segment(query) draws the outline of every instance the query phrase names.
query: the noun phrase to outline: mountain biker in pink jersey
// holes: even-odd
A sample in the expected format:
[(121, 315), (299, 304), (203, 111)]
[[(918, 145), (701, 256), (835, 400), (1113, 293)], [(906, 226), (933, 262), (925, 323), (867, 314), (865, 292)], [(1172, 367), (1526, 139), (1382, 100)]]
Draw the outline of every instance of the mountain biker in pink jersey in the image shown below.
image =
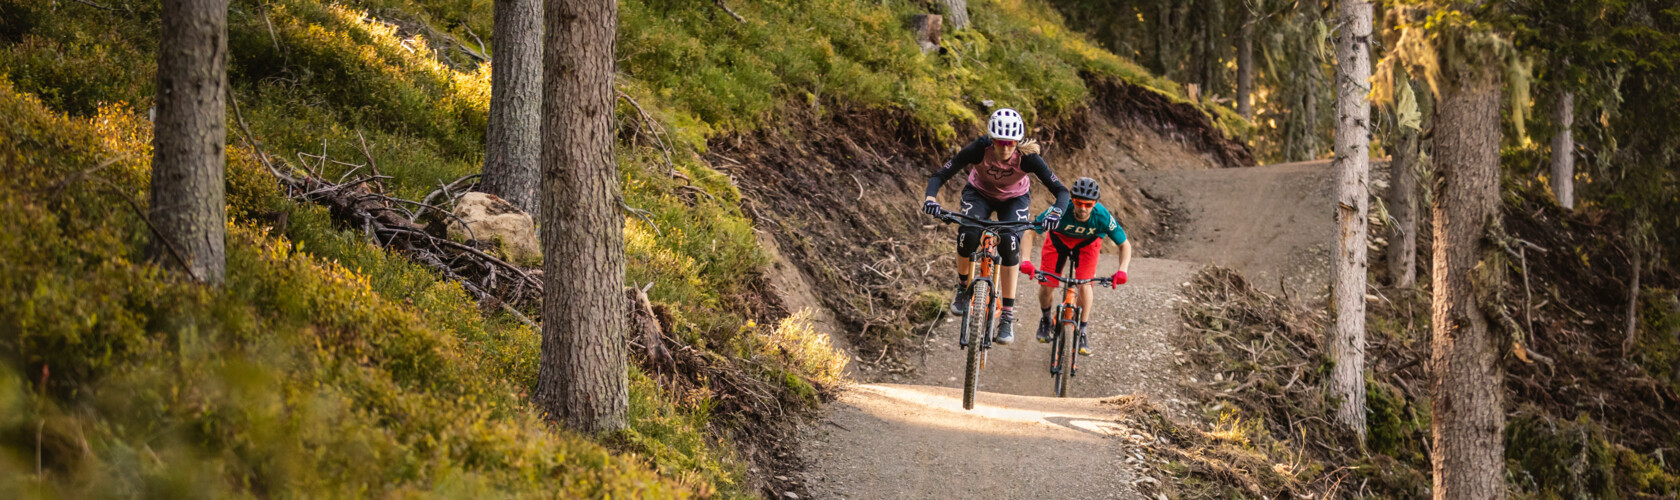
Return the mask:
[[(1041, 250), (1041, 262), (1046, 266), (1045, 271), (1067, 276), (1071, 271), (1073, 280), (1091, 279), (1095, 276), (1102, 240), (1106, 236), (1117, 245), (1119, 268), (1112, 277), (1114, 285), (1125, 284), (1134, 247), (1120, 224), (1104, 206), (1096, 201), (1101, 197), (1098, 184), (1093, 178), (1081, 177), (1074, 182), (1071, 190), (1073, 198), (1069, 216), (1058, 229), (1041, 231), (1048, 232)], [(1058, 283), (1054, 278), (1046, 277), (1039, 281), (1041, 285), (1038, 295), (1042, 315), (1036, 336), (1040, 343), (1050, 342), (1052, 324), (1051, 309), (1053, 305), (1052, 292)], [(1084, 283), (1077, 292), (1081, 314), (1079, 331), (1085, 332), (1092, 303), (1092, 286)], [(1080, 354), (1090, 355), (1086, 335), (1077, 338)], [(1035, 270), (1032, 261), (1020, 262), (1021, 273), (1032, 275)], [(1077, 269), (1065, 269), (1067, 264), (1075, 254), (1078, 261)], [(1026, 244), (1030, 249), (1032, 233), (1026, 233)]]
[[(1030, 187), (1029, 173), (1037, 177), (1058, 199), (1043, 218), (1043, 223), (1052, 230), (1056, 227), (1070, 200), (1070, 194), (1038, 154), (1024, 154), (1016, 148), (1026, 129), (1020, 114), (1013, 109), (1003, 108), (993, 113), (988, 120), (988, 135), (971, 142), (929, 178), (923, 212), (936, 216), (941, 208), (935, 197), (944, 183), (963, 169), (972, 166), (962, 193), (962, 214), (981, 219), (989, 219), (995, 214), (998, 221), (1025, 221), (1029, 219)], [(1002, 303), (995, 341), (1001, 345), (1013, 342), (1016, 271), (1020, 261), (1019, 248), (1020, 232), (999, 235), (998, 249), (1001, 266), (998, 287)], [(956, 296), (951, 305), (951, 313), (959, 315), (966, 311), (970, 299), (968, 284), (972, 271), (970, 255), (979, 247), (982, 229), (966, 227), (959, 229), (957, 273), (959, 277)]]

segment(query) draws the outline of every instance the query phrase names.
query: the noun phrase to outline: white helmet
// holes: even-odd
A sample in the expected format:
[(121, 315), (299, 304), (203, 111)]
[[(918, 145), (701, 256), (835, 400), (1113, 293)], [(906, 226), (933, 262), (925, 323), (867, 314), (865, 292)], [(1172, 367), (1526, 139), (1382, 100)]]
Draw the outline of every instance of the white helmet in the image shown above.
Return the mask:
[(1025, 127), (1021, 115), (1015, 110), (1008, 108), (1004, 108), (996, 111), (990, 115), (987, 129), (991, 138), (1003, 140), (1018, 141), (1024, 137)]

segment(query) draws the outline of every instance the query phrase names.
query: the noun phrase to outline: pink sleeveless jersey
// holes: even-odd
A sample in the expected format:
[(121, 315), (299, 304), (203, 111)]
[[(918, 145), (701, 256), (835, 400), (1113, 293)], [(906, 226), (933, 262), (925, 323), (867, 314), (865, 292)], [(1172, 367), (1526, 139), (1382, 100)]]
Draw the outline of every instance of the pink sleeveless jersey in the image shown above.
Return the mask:
[(1018, 197), (1029, 193), (1030, 183), (1027, 174), (1020, 166), (1022, 156), (1017, 150), (1007, 159), (997, 158), (996, 148), (987, 147), (984, 161), (972, 166), (967, 180), (969, 185), (988, 198), (1000, 201)]

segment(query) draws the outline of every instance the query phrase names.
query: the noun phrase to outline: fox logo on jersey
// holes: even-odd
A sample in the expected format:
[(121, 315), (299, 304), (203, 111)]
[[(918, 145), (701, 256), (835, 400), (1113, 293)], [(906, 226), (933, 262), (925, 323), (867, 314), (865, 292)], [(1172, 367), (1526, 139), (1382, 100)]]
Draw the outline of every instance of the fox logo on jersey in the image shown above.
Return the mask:
[(986, 165), (985, 174), (995, 179), (1002, 180), (1012, 173), (1010, 169), (995, 165)]

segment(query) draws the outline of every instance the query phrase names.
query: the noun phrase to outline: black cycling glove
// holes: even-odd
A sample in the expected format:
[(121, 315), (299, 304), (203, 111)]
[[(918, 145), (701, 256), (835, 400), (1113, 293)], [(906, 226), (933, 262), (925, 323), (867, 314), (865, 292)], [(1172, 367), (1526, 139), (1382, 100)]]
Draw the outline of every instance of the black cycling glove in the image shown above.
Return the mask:
[(929, 215), (938, 215), (941, 210), (941, 205), (935, 201), (925, 201), (923, 208), (923, 212)]
[(1059, 209), (1052, 207), (1045, 215), (1043, 221), (1043, 226), (1045, 231), (1054, 231), (1059, 227), (1062, 211)]

